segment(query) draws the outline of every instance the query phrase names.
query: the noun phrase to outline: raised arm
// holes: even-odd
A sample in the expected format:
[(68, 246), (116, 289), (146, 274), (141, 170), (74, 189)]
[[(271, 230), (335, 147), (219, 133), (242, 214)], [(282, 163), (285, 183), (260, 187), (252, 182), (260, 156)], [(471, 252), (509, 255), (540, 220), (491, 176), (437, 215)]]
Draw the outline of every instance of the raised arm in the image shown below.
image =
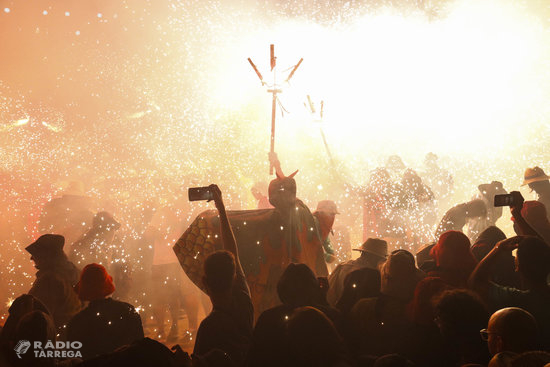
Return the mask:
[(493, 249), (480, 261), (470, 276), (469, 281), (469, 287), (475, 291), (481, 296), (486, 299), (488, 295), (492, 270), (502, 253), (510, 252), (516, 248), (523, 237), (521, 236), (515, 236), (497, 243)]
[(280, 162), (276, 153), (274, 152), (269, 152), (268, 157), (270, 162), (273, 166), (275, 168), (276, 174), (279, 177), (285, 177), (285, 176), (282, 170)]
[(229, 222), (222, 197), (221, 191), (217, 185), (213, 184), (209, 186), (212, 195), (217, 209), (219, 213), (220, 223), (221, 236), (224, 250), (231, 252), (235, 258), (236, 270), (239, 272), (244, 273), (240, 262), (236, 240)]

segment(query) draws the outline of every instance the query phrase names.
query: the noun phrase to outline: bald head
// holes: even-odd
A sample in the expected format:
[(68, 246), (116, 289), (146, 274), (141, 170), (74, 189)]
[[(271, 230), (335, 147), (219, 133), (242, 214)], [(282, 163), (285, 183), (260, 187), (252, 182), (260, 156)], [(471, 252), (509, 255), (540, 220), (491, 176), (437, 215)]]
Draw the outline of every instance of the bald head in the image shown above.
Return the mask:
[(537, 325), (533, 316), (528, 312), (520, 308), (514, 307), (497, 310), (491, 317), (488, 324), (488, 328), (489, 338), (488, 342), (490, 351), (492, 355), (505, 351), (520, 353), (531, 350), (535, 350), (537, 346)]

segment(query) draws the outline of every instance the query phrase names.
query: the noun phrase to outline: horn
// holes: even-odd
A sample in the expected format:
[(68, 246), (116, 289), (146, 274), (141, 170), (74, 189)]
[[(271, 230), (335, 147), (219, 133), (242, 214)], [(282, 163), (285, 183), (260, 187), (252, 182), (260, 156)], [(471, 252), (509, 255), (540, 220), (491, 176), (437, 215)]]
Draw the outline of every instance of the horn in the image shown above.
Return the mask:
[(280, 176), (278, 172), (276, 170), (276, 176), (279, 180), (280, 179), (284, 178), (284, 176)]
[(292, 173), (292, 174), (288, 176), (288, 178), (292, 178), (297, 174), (299, 170), (296, 170), (296, 171)]

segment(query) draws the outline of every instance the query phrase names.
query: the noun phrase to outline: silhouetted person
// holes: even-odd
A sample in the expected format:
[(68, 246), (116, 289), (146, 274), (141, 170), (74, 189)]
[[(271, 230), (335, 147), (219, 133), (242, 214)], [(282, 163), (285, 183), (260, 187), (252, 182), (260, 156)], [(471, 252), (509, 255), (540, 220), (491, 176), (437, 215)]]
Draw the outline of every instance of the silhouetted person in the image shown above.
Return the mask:
[(526, 351), (537, 350), (538, 345), (537, 340), (538, 330), (536, 322), (533, 316), (525, 310), (515, 307), (510, 307), (496, 311), (489, 320), (487, 328), (481, 331), (482, 338), (487, 341), (490, 354), (493, 356), (493, 363), (509, 360), (513, 357)]
[(200, 323), (194, 349), (194, 354), (201, 356), (214, 349), (220, 349), (228, 354), (236, 365), (242, 365), (251, 343), (254, 313), (249, 289), (245, 277), (239, 258), (236, 242), (230, 225), (222, 198), (221, 192), (216, 185), (210, 185), (210, 191), (214, 197), (214, 201), (219, 213), (222, 239), (224, 250), (215, 252), (207, 257), (204, 263), (204, 284), (213, 306), (212, 312)]
[(489, 315), (479, 296), (472, 292), (467, 290), (458, 289), (446, 291), (442, 294), (435, 307), (436, 321), (444, 340), (449, 359), (455, 365), (462, 365), (468, 363), (474, 363), (485, 365), (489, 360), (489, 355), (485, 343), (480, 336), (480, 330), (484, 328), (488, 321)]
[(452, 175), (446, 170), (440, 167), (437, 162), (439, 157), (435, 154), (430, 152), (425, 155), (424, 166), (422, 176), (423, 181), (433, 190), (436, 200), (446, 202), (453, 192), (454, 181)]
[(31, 342), (31, 346), (26, 353), (20, 355), (21, 360), (16, 360), (21, 363), (14, 364), (15, 366), (20, 365), (27, 367), (53, 367), (58, 365), (56, 358), (47, 358), (37, 357), (34, 352), (34, 342), (40, 342), (44, 346), (49, 341), (55, 342), (56, 338), (56, 329), (50, 315), (38, 310), (36, 310), (24, 315), (20, 320), (17, 326), (16, 333), (16, 340), (26, 340)]
[(350, 324), (353, 328), (350, 340), (354, 340), (354, 346), (351, 351), (360, 355), (365, 354), (380, 356), (390, 353), (400, 353), (409, 341), (409, 333), (411, 324), (407, 316), (406, 309), (407, 304), (412, 300), (417, 283), (423, 278), (424, 274), (415, 267), (414, 256), (405, 250), (396, 250), (389, 256), (387, 261), (381, 266), (381, 296), (374, 298), (365, 298), (358, 301), (352, 309), (349, 316)]
[(46, 306), (53, 318), (56, 327), (61, 327), (75, 314), (80, 310), (81, 304), (73, 290), (73, 286), (78, 282), (78, 270), (68, 259), (63, 251), (64, 241), (63, 236), (51, 234), (47, 234), (40, 237), (25, 249), (31, 254), (31, 260), (33, 260), (38, 271), (36, 274), (36, 279), (28, 293), (34, 296), (38, 299)]
[(407, 308), (409, 318), (412, 322), (411, 337), (409, 343), (407, 343), (405, 355), (420, 366), (427, 367), (439, 367), (445, 364), (448, 359), (448, 355), (438, 327), (435, 321), (435, 305), (440, 298), (442, 293), (453, 288), (442, 279), (438, 277), (426, 277), (419, 282), (416, 287), (413, 299), (409, 304)]
[(84, 234), (71, 246), (69, 258), (75, 265), (81, 269), (87, 264), (96, 263), (108, 267), (110, 264), (110, 254), (113, 250), (110, 248), (114, 239), (116, 231), (120, 228), (120, 224), (107, 212), (102, 211), (96, 214), (93, 219), (91, 228)]
[(268, 187), (266, 182), (261, 181), (256, 183), (251, 187), (251, 192), (257, 202), (257, 209), (268, 209), (274, 207), (270, 203), (267, 195), (268, 191)]
[(8, 310), (9, 314), (2, 329), (0, 329), (0, 366), (3, 366), (2, 361), (3, 356), (5, 359), (5, 363), (7, 366), (9, 360), (10, 362), (15, 363), (16, 356), (14, 352), (14, 348), (19, 341), (19, 340), (16, 334), (19, 321), (26, 315), (34, 311), (40, 311), (49, 315), (48, 309), (38, 299), (31, 295), (27, 294), (23, 294), (15, 299)]
[(451, 230), (458, 231), (462, 231), (467, 221), (475, 218), (487, 216), (487, 208), (482, 199), (477, 199), (469, 202), (457, 205), (447, 211), (441, 220), (435, 232), (435, 239), (437, 239), (445, 232)]
[(469, 220), (467, 234), (472, 241), (479, 236), (482, 231), (491, 226), (495, 226), (497, 221), (502, 215), (503, 211), (503, 207), (494, 207), (494, 196), (497, 195), (507, 194), (507, 191), (503, 187), (502, 183), (498, 181), (493, 181), (490, 183), (478, 185), (478, 194), (471, 199), (481, 199), (485, 203), (487, 210), (486, 216), (482, 216)]
[(479, 261), (485, 257), (494, 247), (499, 241), (506, 239), (506, 235), (498, 227), (494, 226), (490, 226), (480, 233), (472, 246), (471, 250), (473, 254), (477, 261)]
[(521, 354), (512, 359), (510, 363), (510, 367), (547, 367), (550, 363), (550, 353), (543, 351), (529, 351)]
[(538, 196), (538, 201), (545, 205), (547, 212), (547, 216), (550, 221), (550, 185), (549, 176), (547, 176), (541, 168), (536, 166), (532, 168), (527, 168), (524, 175), (524, 182), (521, 186), (528, 185), (531, 190), (536, 192)]
[(385, 168), (394, 179), (399, 179), (402, 175), (405, 169), (407, 168), (402, 159), (399, 155), (392, 155), (390, 156), (389, 156), (386, 162)]
[[(483, 297), (494, 310), (509, 307), (518, 307), (524, 309), (534, 316), (540, 329), (543, 346), (547, 349), (550, 345), (550, 298), (550, 288), (546, 282), (547, 276), (550, 271), (550, 249), (540, 238), (529, 236), (517, 236), (499, 242), (479, 264), (471, 275), (469, 282), (471, 287)], [(501, 286), (490, 281), (493, 274), (493, 270), (501, 255), (510, 253), (517, 248), (516, 263), (516, 268), (524, 285), (525, 290)]]
[[(515, 271), (515, 260), (511, 253), (507, 254), (502, 254), (494, 268), (492, 280), (498, 284), (508, 286), (519, 288), (521, 283), (520, 282), (519, 276)], [(482, 232), (479, 235), (471, 249), (472, 253), (478, 262), (482, 260), (494, 247), (498, 242), (506, 239), (505, 234), (498, 228), (494, 226), (490, 226)]]
[(328, 200), (323, 200), (318, 203), (316, 210), (313, 213), (317, 229), (325, 254), (325, 261), (328, 263), (332, 263), (336, 258), (334, 249), (329, 238), (329, 234), (333, 233), (333, 225), (337, 214), (340, 214), (334, 201)]
[[(134, 342), (127, 346), (122, 347), (113, 352), (106, 354), (85, 361), (78, 367), (119, 367), (123, 366), (142, 367), (149, 367), (153, 366), (158, 367), (192, 367), (210, 366), (207, 364), (192, 364), (191, 359), (187, 353), (182, 351), (178, 344), (172, 348), (173, 352), (166, 346), (158, 341), (148, 338), (144, 338)], [(213, 366), (227, 367), (226, 364), (220, 363)]]
[(290, 263), (281, 276), (277, 285), (277, 293), (282, 304), (264, 311), (259, 317), (254, 328), (253, 343), (248, 360), (250, 366), (280, 366), (289, 364), (285, 341), (286, 327), (290, 316), (294, 310), (300, 307), (309, 306), (315, 307), (327, 315), (333, 323), (338, 321), (339, 315), (337, 311), (318, 302), (320, 289), (319, 283), (313, 272), (307, 265)]
[[(548, 244), (550, 244), (550, 222), (546, 214), (547, 212), (545, 205), (538, 201), (525, 201), (521, 209), (521, 215), (533, 230)], [(518, 215), (514, 215), (512, 219), (514, 222), (514, 228), (517, 234), (522, 235), (529, 233), (523, 233), (523, 231), (515, 225), (515, 219)]]
[(399, 201), (400, 213), (409, 234), (405, 237), (407, 242), (411, 246), (417, 247), (420, 244), (432, 239), (432, 233), (433, 227), (437, 218), (434, 195), (430, 188), (423, 183), (419, 175), (413, 169), (406, 169), (401, 180), (401, 188), (399, 196)]
[(98, 264), (88, 264), (83, 270), (79, 281), (74, 289), (82, 302), (89, 302), (88, 306), (73, 317), (69, 322), (67, 328), (67, 339), (71, 341), (80, 341), (83, 345), (81, 350), (84, 360), (103, 354), (111, 352), (120, 347), (131, 343), (144, 337), (141, 319), (133, 306), (127, 303), (114, 300), (108, 296), (115, 292), (115, 288), (112, 279), (103, 266)]
[(550, 241), (550, 224), (545, 215), (545, 209), (543, 204), (537, 201), (529, 201), (525, 202), (523, 197), (519, 191), (512, 191), (510, 194), (513, 198), (514, 205), (510, 205), (510, 211), (512, 215), (513, 227), (517, 235), (524, 236), (532, 236), (537, 237), (546, 242)]
[(335, 305), (342, 295), (344, 287), (344, 282), (347, 275), (356, 270), (364, 268), (377, 269), (380, 264), (385, 261), (388, 254), (387, 242), (384, 240), (373, 238), (369, 238), (358, 249), (354, 249), (354, 251), (359, 251), (361, 254), (359, 258), (338, 265), (330, 275), (329, 278), (329, 289), (327, 295), (328, 304)]
[(371, 174), (369, 182), (363, 193), (363, 240), (372, 237), (402, 236), (405, 232), (400, 226), (401, 218), (396, 215), (400, 190), (399, 186), (393, 182), (389, 172), (384, 168), (376, 168)]
[[(152, 296), (155, 300), (153, 304), (153, 311), (155, 324), (157, 331), (158, 338), (164, 338), (165, 334), (165, 317), (168, 310), (170, 317), (170, 330), (166, 338), (167, 342), (171, 342), (177, 339), (179, 331), (178, 328), (178, 315), (180, 308), (180, 301), (182, 297), (182, 278), (181, 269), (177, 261), (177, 257), (172, 249), (173, 244), (177, 241), (182, 231), (181, 224), (173, 208), (165, 207), (157, 212), (153, 217), (147, 231), (147, 237), (150, 238), (153, 249), (153, 258), (151, 270), (152, 292)], [(194, 332), (196, 329), (196, 325), (194, 325)]]
[(431, 249), (430, 254), (435, 261), (436, 268), (428, 272), (428, 276), (441, 278), (448, 284), (454, 287), (466, 287), (468, 278), (475, 267), (477, 263), (470, 249), (470, 242), (467, 236), (463, 233), (459, 231), (447, 231), (440, 236), (436, 245)]
[(15, 335), (16, 328), (19, 321), (25, 314), (37, 310), (47, 313), (50, 313), (44, 304), (34, 296), (27, 294), (23, 294), (15, 299), (8, 310), (9, 314), (0, 332), (0, 344), (3, 345), (16, 342)]
[(365, 298), (377, 297), (380, 295), (381, 281), (381, 276), (379, 271), (371, 268), (362, 268), (349, 273), (346, 277), (344, 281), (343, 291), (342, 295), (335, 306), (343, 315), (347, 315), (351, 310), (358, 300)]
[(348, 355), (342, 339), (327, 316), (317, 309), (312, 307), (303, 307), (295, 310), (288, 320), (287, 331), (287, 342), (289, 354), (289, 362), (286, 366), (299, 367), (305, 366), (328, 367), (344, 367), (349, 366), (348, 361)]
[(38, 225), (40, 233), (56, 233), (64, 236), (67, 244), (69, 246), (88, 230), (92, 224), (93, 216), (93, 201), (90, 197), (86, 196), (83, 183), (79, 181), (71, 181), (62, 196), (54, 198), (43, 206)]

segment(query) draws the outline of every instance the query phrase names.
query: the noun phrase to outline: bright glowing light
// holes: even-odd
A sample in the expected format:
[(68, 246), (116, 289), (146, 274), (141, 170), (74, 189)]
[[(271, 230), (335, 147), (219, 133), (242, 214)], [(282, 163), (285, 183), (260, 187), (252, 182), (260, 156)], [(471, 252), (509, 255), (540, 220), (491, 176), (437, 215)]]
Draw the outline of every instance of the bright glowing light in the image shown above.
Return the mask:
[[(364, 15), (346, 24), (322, 26), (308, 22), (284, 21), (272, 26), (251, 25), (255, 32), (235, 34), (228, 33), (223, 43), (229, 46), (221, 52), (224, 63), (219, 64), (212, 80), (213, 102), (235, 110), (246, 109), (253, 103), (263, 102), (262, 116), (269, 116), (269, 97), (258, 84), (257, 78), (245, 59), (251, 56), (268, 82), (271, 78), (268, 71), (267, 45), (275, 42), (280, 71), (291, 66), (302, 56), (305, 61), (279, 99), (291, 113), (279, 120), (278, 138), (290, 146), (316, 138), (318, 133), (308, 122), (309, 118), (303, 104), (306, 94), (314, 94), (325, 101), (325, 130), (332, 144), (337, 146), (339, 155), (356, 156), (361, 152), (395, 151), (419, 159), (429, 150), (449, 153), (478, 154), (480, 147), (486, 154), (499, 154), (495, 146), (514, 142), (518, 134), (525, 131), (525, 123), (539, 121), (541, 110), (548, 111), (547, 100), (550, 90), (540, 90), (541, 83), (548, 86), (550, 82), (547, 61), (550, 57), (548, 37), (539, 22), (513, 2), (489, 1), (459, 1), (452, 4), (441, 18), (431, 19), (424, 14), (403, 15), (390, 9), (381, 13)], [(491, 135), (499, 137), (491, 142), (486, 138)], [(413, 139), (417, 144), (402, 144)]]
[(62, 131), (62, 128), (59, 126), (55, 126), (45, 121), (42, 121), (42, 125), (48, 129), (49, 130), (54, 132), (58, 132)]
[(28, 118), (20, 119), (18, 120), (13, 123), (14, 126), (19, 126), (26, 125), (30, 120), (30, 118), (26, 117)]

